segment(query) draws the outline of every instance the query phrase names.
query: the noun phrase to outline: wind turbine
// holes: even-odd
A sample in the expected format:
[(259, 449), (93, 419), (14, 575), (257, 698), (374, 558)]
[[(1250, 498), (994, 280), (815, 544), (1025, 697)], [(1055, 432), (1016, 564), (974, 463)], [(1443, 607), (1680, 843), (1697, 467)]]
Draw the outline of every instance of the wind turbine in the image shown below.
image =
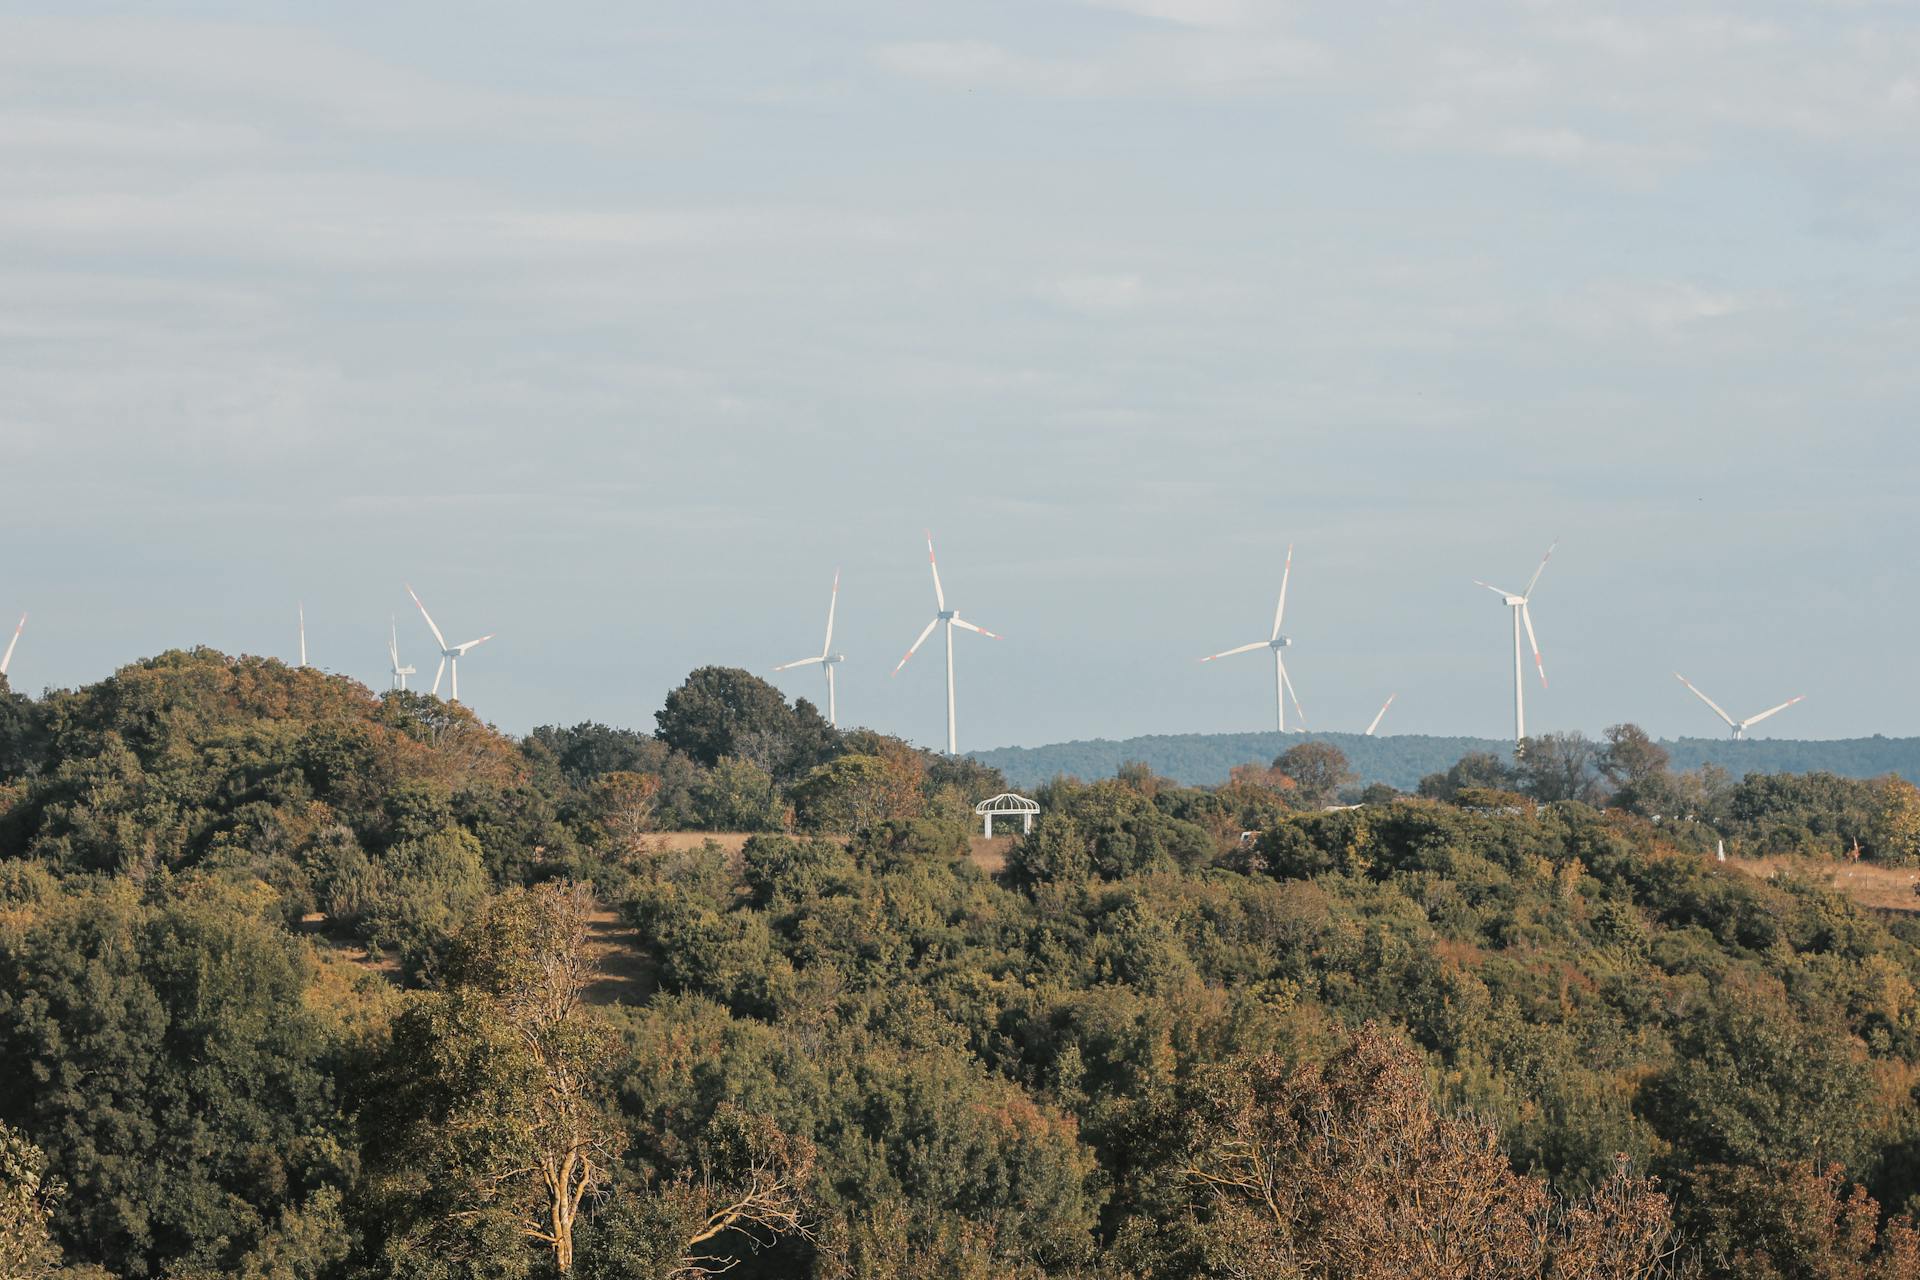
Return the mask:
[(834, 617), (837, 604), (839, 573), (837, 568), (833, 580), (825, 638), (821, 655), (802, 659), (775, 667), (773, 671), (778, 672), (816, 663), (823, 665), (825, 672), (828, 697), (828, 718), (831, 726), (837, 728), (837, 713), (835, 699), (834, 667), (844, 661), (844, 654), (835, 654), (831, 652)]
[[(1676, 671), (1676, 676), (1690, 691), (1710, 708), (1730, 727), (1732, 739), (1741, 740), (1747, 728), (1770, 717), (1802, 700), (1804, 696), (1797, 696), (1783, 703), (1740, 721), (1736, 721), (1716, 703)], [(0, 664), (0, 671), (4, 671), (4, 666)]]
[(1281, 634), (1293, 549), (1290, 543), (1287, 552), (1282, 582), (1269, 641), (1250, 643), (1200, 659), (1202, 663), (1264, 648), (1272, 650), (1275, 666), (1276, 717), (1278, 730), (1283, 733), (1287, 732), (1284, 714), (1285, 698), (1291, 698), (1305, 730), (1305, 717), (1284, 666), (1283, 651), (1292, 644), (1291, 638)]
[(1390, 694), (1366, 730), (1364, 736), (1372, 736), (1396, 697), (1398, 693)]
[(451, 666), (450, 701), (458, 702), (457, 662), (460, 657), (492, 637), (492, 633), (457, 646), (448, 646), (442, 634), (416, 593), (407, 584), (406, 589), (426, 621), (441, 649), (441, 658), (430, 693), (436, 697), (442, 675), (448, 674)]
[(402, 666), (399, 655), (397, 641), (397, 620), (390, 615), (390, 647), (391, 675), (394, 689), (406, 691), (406, 677), (415, 673), (415, 668), (410, 665)]
[(957, 612), (946, 607), (930, 532), (926, 536), (938, 611), (903, 657), (892, 674), (896, 675), (937, 627), (944, 623), (946, 656), (947, 696), (947, 755), (957, 755), (953, 661), (953, 627), (959, 627), (997, 640), (999, 636), (959, 617)]
[(0, 655), (0, 677), (6, 676), (14, 652), (28, 616), (24, 612), (9, 642), (6, 647), (4, 655)]
[(1528, 605), (1532, 593), (1553, 551), (1557, 546), (1557, 541), (1551, 544), (1523, 593), (1517, 594), (1505, 591), (1481, 580), (1475, 580), (1476, 584), (1502, 596), (1512, 612), (1514, 644), (1514, 698), (1516, 747), (1525, 741), (1524, 698), (1524, 657), (1521, 645), (1521, 633), (1524, 625), (1527, 642), (1531, 647), (1543, 689), (1547, 687), (1543, 664), (1531, 621)]

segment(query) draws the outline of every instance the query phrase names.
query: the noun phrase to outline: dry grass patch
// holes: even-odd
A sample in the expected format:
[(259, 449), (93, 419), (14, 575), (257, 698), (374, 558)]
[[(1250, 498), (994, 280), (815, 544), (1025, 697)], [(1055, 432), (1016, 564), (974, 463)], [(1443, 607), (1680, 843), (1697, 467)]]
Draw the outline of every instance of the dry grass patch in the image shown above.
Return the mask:
[(1789, 874), (1827, 886), (1847, 896), (1860, 905), (1877, 910), (1910, 913), (1920, 912), (1920, 868), (1888, 866), (1865, 862), (1851, 863), (1791, 856), (1776, 855), (1752, 858), (1729, 858), (1725, 866), (1766, 880)]

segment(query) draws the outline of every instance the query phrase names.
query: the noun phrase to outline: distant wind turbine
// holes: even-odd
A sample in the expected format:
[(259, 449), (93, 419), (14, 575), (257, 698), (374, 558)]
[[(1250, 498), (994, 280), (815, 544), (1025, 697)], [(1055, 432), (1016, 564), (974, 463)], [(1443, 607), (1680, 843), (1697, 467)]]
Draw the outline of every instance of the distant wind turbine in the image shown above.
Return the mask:
[(390, 655), (392, 686), (395, 690), (406, 691), (406, 677), (415, 673), (415, 668), (410, 665), (402, 666), (398, 652), (397, 633), (397, 620), (390, 615)]
[(957, 755), (953, 654), (953, 627), (959, 627), (997, 640), (999, 636), (959, 617), (957, 612), (946, 607), (930, 532), (926, 536), (938, 611), (900, 661), (892, 674), (897, 675), (937, 626), (944, 624), (947, 688), (947, 755)]
[(1524, 742), (1526, 737), (1524, 713), (1524, 656), (1521, 644), (1521, 633), (1524, 625), (1527, 641), (1531, 648), (1543, 689), (1548, 686), (1528, 607), (1531, 595), (1556, 545), (1557, 541), (1548, 548), (1525, 591), (1519, 594), (1508, 592), (1481, 580), (1475, 580), (1476, 584), (1502, 596), (1512, 612), (1514, 644), (1514, 704), (1516, 745)]
[(1287, 732), (1284, 713), (1285, 699), (1291, 697), (1304, 731), (1306, 720), (1284, 665), (1283, 650), (1292, 644), (1291, 638), (1281, 634), (1293, 551), (1293, 546), (1289, 543), (1276, 610), (1269, 640), (1250, 643), (1200, 659), (1202, 663), (1264, 648), (1272, 650), (1275, 666), (1276, 721), (1279, 732)]
[(1372, 736), (1396, 697), (1397, 692), (1389, 696), (1366, 730), (1364, 736)]
[(416, 593), (408, 584), (406, 588), (440, 646), (441, 658), (431, 690), (432, 695), (436, 696), (443, 674), (450, 674), (450, 701), (459, 701), (458, 688), (457, 661), (466, 653), (493, 637), (492, 633), (456, 646), (448, 646), (442, 634)]
[(775, 667), (773, 671), (778, 672), (816, 663), (823, 665), (825, 673), (828, 697), (828, 717), (830, 725), (837, 728), (837, 711), (835, 699), (834, 667), (844, 661), (844, 655), (831, 653), (834, 618), (837, 602), (839, 572), (837, 568), (833, 580), (825, 638), (821, 655), (802, 659)]
[(1803, 696), (1798, 696), (1743, 720), (1736, 721), (1716, 703), (1683, 676), (1676, 672), (1676, 678), (1728, 725), (1733, 739), (1743, 739), (1746, 729), (1803, 700)]
[(0, 676), (6, 676), (10, 665), (11, 660), (28, 616), (24, 612), (5, 650), (4, 655), (0, 655)]

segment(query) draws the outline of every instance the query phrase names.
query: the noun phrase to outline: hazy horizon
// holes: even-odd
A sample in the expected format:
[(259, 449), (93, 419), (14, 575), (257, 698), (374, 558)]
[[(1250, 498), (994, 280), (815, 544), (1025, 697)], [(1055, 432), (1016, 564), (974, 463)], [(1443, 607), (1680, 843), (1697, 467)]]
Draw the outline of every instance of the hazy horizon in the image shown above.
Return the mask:
[(497, 633), (462, 666), (462, 694), (506, 730), (591, 719), (647, 729), (664, 693), (699, 664), (741, 665), (822, 703), (818, 671), (768, 672), (817, 650), (838, 566), (841, 718), (938, 746), (944, 718), (938, 640), (887, 675), (934, 609), (921, 531), (932, 528), (950, 604), (1006, 639), (957, 638), (961, 749), (1272, 727), (1271, 666), (1254, 653), (1201, 667), (1199, 656), (1265, 636), (1290, 542), (1289, 667), (1312, 728), (1358, 731), (1398, 692), (1380, 733), (1502, 737), (1512, 726), (1509, 615), (1473, 578), (1517, 588), (1559, 537), (1533, 606), (1551, 687), (1527, 692), (1536, 732), (1636, 721), (1658, 736), (1714, 737), (1719, 722), (1672, 678), (1678, 669), (1736, 716), (1807, 696), (1749, 736), (1815, 739), (1920, 733), (1906, 640), (1920, 625), (1904, 555), (1916, 478), (1913, 247), (1920, 210), (1920, 16), (1888, 6), (1475, 4), (1381, 20), (1336, 6), (1166, 0), (907, 6), (846, 2), (781, 12), (724, 3), (643, 15), (609, 4), (552, 14), (449, 6), (0, 5), (1, 441), (10, 464), (0, 621), (32, 615), (11, 668), (16, 688), (70, 687), (175, 645), (296, 656), (295, 602), (305, 602), (311, 660), (383, 688), (389, 615), (424, 688), (436, 659), (401, 583), (417, 589), (451, 642)]

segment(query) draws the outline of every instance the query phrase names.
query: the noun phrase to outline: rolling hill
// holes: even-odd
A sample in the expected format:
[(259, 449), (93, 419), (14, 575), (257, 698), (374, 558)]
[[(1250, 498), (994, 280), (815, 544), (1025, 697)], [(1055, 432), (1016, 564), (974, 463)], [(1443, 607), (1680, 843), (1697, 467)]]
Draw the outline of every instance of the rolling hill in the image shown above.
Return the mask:
[[(1007, 747), (970, 753), (975, 759), (1000, 769), (1014, 786), (1033, 787), (1061, 774), (1091, 778), (1111, 776), (1124, 761), (1143, 761), (1159, 773), (1186, 785), (1215, 785), (1225, 781), (1235, 765), (1266, 762), (1306, 738), (1299, 734), (1264, 733), (1151, 735), (1120, 740), (1097, 739), (1028, 747)], [(1826, 740), (1682, 738), (1664, 741), (1677, 771), (1713, 762), (1739, 777), (1751, 772), (1798, 773), (1825, 771), (1857, 779), (1895, 773), (1920, 784), (1920, 738), (1877, 737)], [(1318, 733), (1311, 737), (1340, 747), (1363, 782), (1380, 781), (1404, 790), (1416, 786), (1423, 775), (1445, 769), (1467, 752), (1508, 753), (1512, 743), (1496, 739), (1415, 735), (1367, 736), (1350, 733)]]

